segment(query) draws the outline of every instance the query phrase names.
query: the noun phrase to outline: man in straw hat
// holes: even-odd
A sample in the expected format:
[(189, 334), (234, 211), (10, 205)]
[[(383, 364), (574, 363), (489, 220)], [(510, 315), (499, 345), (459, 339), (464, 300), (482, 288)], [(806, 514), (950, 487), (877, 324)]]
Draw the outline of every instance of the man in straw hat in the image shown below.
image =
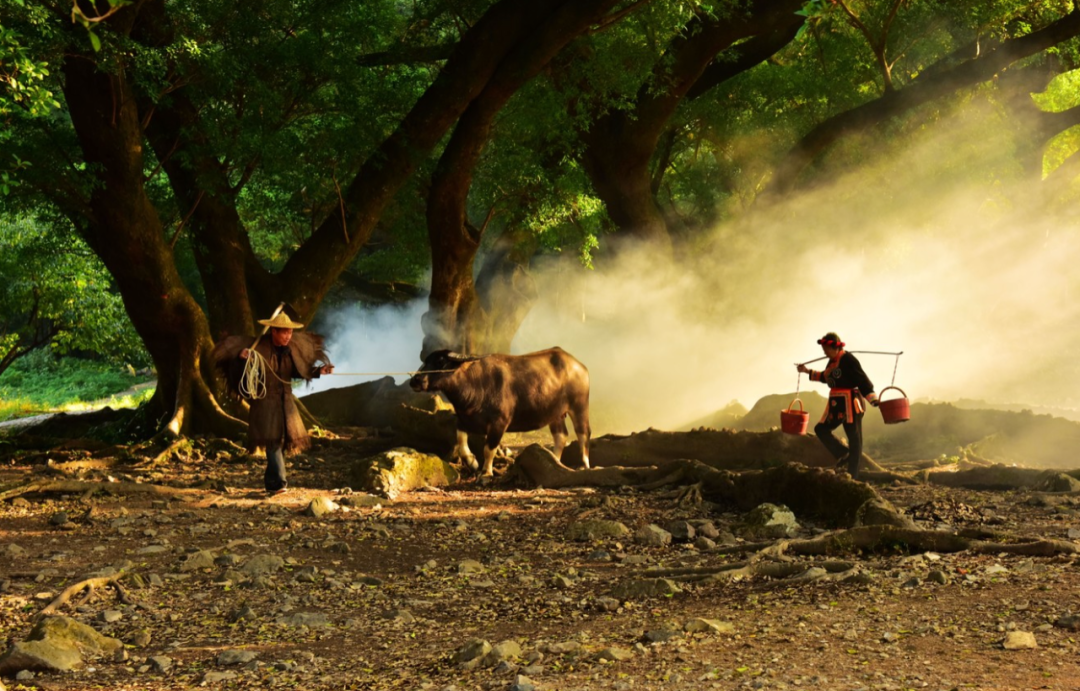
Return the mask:
[[(837, 461), (837, 469), (845, 466), (852, 477), (856, 479), (862, 452), (862, 421), (865, 410), (864, 399), (874, 407), (878, 407), (878, 400), (872, 384), (854, 355), (844, 350), (845, 344), (834, 331), (817, 340), (829, 362), (823, 371), (812, 370), (801, 364), (797, 366), (798, 371), (809, 374), (810, 380), (826, 383), (830, 386), (828, 404), (821, 420), (815, 427), (815, 433)], [(832, 432), (842, 424), (849, 443), (845, 446)]]
[(234, 336), (226, 338), (215, 347), (213, 358), (226, 375), (230, 392), (249, 403), (248, 451), (253, 453), (261, 448), (265, 449), (267, 462), (264, 478), (267, 493), (272, 496), (286, 492), (285, 454), (291, 455), (308, 448), (310, 441), (292, 394), (292, 379), (309, 380), (334, 371), (323, 348), (325, 338), (313, 333), (294, 331), (305, 326), (294, 321), (280, 308), (271, 318), (258, 321), (271, 333), (268, 340), (261, 336), (252, 345), (250, 337)]

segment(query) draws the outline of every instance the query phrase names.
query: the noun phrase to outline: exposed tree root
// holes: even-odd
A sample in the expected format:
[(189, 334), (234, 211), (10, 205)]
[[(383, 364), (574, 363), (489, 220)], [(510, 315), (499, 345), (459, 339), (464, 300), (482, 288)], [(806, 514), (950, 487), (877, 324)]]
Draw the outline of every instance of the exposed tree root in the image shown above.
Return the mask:
[(6, 500), (27, 494), (36, 493), (69, 493), (92, 494), (99, 491), (104, 491), (113, 494), (151, 494), (165, 496), (175, 496), (189, 494), (190, 490), (181, 489), (158, 485), (128, 482), (98, 482), (71, 480), (45, 480), (8, 486), (0, 490), (0, 501)]
[(711, 567), (697, 567), (666, 569), (648, 569), (642, 575), (647, 578), (664, 578), (680, 582), (694, 582), (748, 578), (756, 576), (778, 579), (784, 579), (785, 583), (804, 583), (822, 580), (835, 581), (847, 579), (859, 572), (859, 566), (851, 562), (833, 561), (816, 563), (806, 562), (787, 562), (750, 560)]
[[(855, 526), (859, 510), (868, 500), (883, 501), (871, 486), (843, 475), (794, 463), (769, 469), (738, 472), (717, 469), (697, 461), (683, 459), (670, 461), (659, 467), (607, 467), (577, 470), (571, 470), (559, 463), (549, 451), (538, 445), (532, 445), (521, 451), (514, 465), (514, 476), (524, 484), (548, 488), (634, 486), (644, 489), (679, 483), (697, 486), (696, 490), (703, 499), (748, 510), (764, 502), (783, 503), (800, 515), (813, 516), (835, 525)], [(695, 500), (694, 489), (686, 496), (676, 498)]]
[(83, 603), (91, 597), (94, 591), (100, 588), (109, 587), (114, 589), (120, 602), (124, 604), (134, 604), (133, 600), (129, 597), (119, 582), (122, 577), (126, 575), (126, 571), (122, 570), (110, 575), (87, 578), (68, 587), (55, 598), (35, 616), (35, 621), (54, 613), (57, 609), (65, 604), (78, 594), (85, 589), (87, 591), (81, 600), (79, 604)]
[(758, 543), (751, 545), (721, 546), (711, 549), (710, 553), (733, 553), (755, 550), (778, 558), (787, 554), (810, 555), (844, 554), (856, 551), (903, 547), (910, 551), (921, 552), (929, 551), (946, 553), (968, 551), (980, 554), (1006, 553), (1029, 556), (1052, 556), (1058, 554), (1074, 554), (1080, 552), (1080, 546), (1068, 541), (1027, 537), (1014, 537), (995, 535), (998, 540), (1009, 538), (1008, 542), (982, 540), (959, 534), (884, 525), (870, 525), (834, 532), (803, 540), (783, 540), (772, 543)]

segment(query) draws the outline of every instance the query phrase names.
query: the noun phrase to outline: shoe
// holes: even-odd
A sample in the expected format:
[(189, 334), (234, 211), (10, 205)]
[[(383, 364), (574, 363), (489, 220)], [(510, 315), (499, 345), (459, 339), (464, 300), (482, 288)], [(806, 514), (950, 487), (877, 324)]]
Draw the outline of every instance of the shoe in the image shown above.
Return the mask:
[(289, 491), (287, 487), (283, 487), (275, 490), (267, 490), (267, 496), (272, 497), (284, 494)]

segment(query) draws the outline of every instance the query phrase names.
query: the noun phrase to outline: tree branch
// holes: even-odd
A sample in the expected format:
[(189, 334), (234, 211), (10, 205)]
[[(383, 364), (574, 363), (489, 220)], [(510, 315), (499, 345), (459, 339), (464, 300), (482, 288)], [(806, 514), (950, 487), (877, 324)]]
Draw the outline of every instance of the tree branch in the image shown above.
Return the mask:
[(925, 103), (987, 80), (1016, 61), (1028, 57), (1080, 34), (1080, 7), (1036, 32), (1000, 43), (997, 47), (954, 67), (938, 71), (931, 69), (923, 72), (905, 88), (886, 93), (878, 98), (828, 118), (810, 131), (790, 151), (778, 167), (764, 196), (785, 195), (794, 189), (801, 173), (829, 147), (843, 137), (863, 131)]

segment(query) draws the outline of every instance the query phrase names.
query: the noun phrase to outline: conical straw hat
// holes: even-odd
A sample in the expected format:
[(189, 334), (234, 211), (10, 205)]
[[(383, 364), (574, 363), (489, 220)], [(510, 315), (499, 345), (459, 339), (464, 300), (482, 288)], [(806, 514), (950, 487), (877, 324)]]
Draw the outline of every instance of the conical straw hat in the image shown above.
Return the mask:
[(269, 327), (274, 328), (299, 329), (304, 327), (305, 324), (294, 322), (282, 311), (271, 319), (262, 320), (258, 320), (259, 324)]

